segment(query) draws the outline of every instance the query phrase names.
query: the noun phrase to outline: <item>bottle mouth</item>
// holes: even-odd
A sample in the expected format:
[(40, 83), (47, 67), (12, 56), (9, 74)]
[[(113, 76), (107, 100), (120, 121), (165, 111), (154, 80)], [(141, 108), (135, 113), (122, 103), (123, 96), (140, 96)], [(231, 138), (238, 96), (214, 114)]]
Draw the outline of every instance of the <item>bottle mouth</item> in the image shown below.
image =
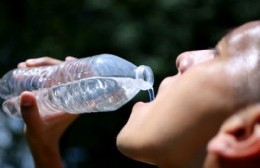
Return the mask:
[(7, 99), (8, 97), (9, 92), (10, 94), (9, 88), (7, 86), (5, 81), (1, 79), (0, 80), (0, 97), (3, 99)]
[(16, 103), (19, 102), (20, 102), (20, 98), (19, 97), (15, 97), (13, 98), (7, 99), (7, 100), (3, 102), (2, 107), (3, 111), (9, 116), (16, 119), (21, 119), (22, 117), (20, 111), (20, 103)]
[(150, 88), (147, 89), (153, 88), (152, 87), (154, 83), (154, 77), (152, 69), (148, 66), (142, 65), (138, 67), (137, 66), (135, 77), (137, 79), (141, 79), (146, 82), (150, 85)]

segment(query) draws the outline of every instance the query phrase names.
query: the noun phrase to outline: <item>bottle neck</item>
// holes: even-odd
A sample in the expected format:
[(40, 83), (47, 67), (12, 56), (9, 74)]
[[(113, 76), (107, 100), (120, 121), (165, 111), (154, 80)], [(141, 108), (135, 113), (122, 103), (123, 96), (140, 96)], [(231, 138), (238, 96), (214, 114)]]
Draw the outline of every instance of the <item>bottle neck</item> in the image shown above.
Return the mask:
[(151, 89), (154, 83), (154, 77), (152, 69), (148, 66), (142, 65), (138, 67), (137, 67), (135, 71), (135, 77), (136, 79), (140, 79), (148, 83), (148, 85), (142, 86), (140, 86), (141, 91), (142, 90), (146, 90)]

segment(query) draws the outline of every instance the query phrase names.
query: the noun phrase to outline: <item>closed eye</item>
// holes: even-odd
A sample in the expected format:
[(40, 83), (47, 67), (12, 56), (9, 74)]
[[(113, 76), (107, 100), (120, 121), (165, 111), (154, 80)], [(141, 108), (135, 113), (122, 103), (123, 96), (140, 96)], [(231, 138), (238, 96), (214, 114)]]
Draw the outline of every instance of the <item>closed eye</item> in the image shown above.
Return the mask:
[(215, 58), (219, 56), (219, 52), (218, 48), (215, 48), (214, 51), (214, 58)]

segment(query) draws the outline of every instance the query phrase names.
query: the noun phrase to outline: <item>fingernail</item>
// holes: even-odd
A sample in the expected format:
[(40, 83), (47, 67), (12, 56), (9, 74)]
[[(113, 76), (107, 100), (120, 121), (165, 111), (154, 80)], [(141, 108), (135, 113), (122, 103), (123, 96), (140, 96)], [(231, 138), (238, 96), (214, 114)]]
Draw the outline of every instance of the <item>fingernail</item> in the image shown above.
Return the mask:
[(22, 62), (18, 64), (17, 67), (20, 68), (25, 68), (26, 67), (24, 62)]
[(26, 59), (26, 63), (30, 64), (34, 63), (34, 60), (30, 59), (28, 59), (27, 61)]

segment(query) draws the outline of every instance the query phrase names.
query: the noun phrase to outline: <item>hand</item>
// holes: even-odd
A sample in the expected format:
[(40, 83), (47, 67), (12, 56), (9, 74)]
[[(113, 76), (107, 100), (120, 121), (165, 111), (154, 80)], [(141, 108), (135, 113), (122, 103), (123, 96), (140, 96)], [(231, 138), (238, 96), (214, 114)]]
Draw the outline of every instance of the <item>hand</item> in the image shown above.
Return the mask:
[(40, 116), (35, 98), (31, 92), (24, 92), (21, 96), (21, 110), (22, 116), (25, 122), (25, 134), (30, 148), (35, 161), (36, 168), (46, 167), (51, 168), (56, 168), (63, 167), (62, 164), (59, 152), (59, 142), (60, 138), (66, 129), (78, 116), (78, 115), (69, 114), (64, 112), (56, 114), (49, 114), (43, 117)]
[[(62, 135), (66, 129), (79, 115), (71, 114), (65, 112), (55, 113), (49, 113), (43, 116), (40, 116), (38, 109), (36, 100), (34, 96), (31, 92), (26, 92), (21, 93), (21, 111), (22, 117), (25, 122), (25, 133), (28, 143), (33, 155), (36, 167), (38, 168), (45, 167), (52, 168), (56, 168), (63, 167), (62, 164), (59, 152), (59, 141)], [(32, 59), (26, 61), (19, 64), (18, 67), (31, 67), (47, 65), (54, 65), (62, 61), (47, 57), (42, 58)], [(65, 61), (74, 59), (76, 59), (72, 57), (68, 57)]]
[[(24, 62), (19, 63), (17, 66), (18, 68), (35, 67), (42, 66), (51, 65), (55, 65), (60, 63), (63, 61), (49, 57), (39, 57), (41, 58), (29, 59)], [(65, 61), (70, 61), (78, 59), (76, 58), (71, 56), (67, 56), (65, 59)]]

